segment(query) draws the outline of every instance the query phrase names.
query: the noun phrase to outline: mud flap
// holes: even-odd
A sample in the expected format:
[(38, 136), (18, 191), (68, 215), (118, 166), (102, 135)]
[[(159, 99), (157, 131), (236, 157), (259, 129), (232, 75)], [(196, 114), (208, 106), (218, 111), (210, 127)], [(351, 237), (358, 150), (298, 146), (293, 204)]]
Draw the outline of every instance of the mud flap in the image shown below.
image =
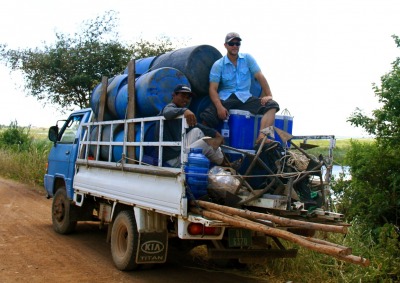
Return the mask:
[(139, 233), (139, 240), (137, 253), (136, 258), (136, 263), (139, 264), (162, 263), (166, 262), (168, 247), (168, 235), (166, 230), (162, 232), (147, 232)]

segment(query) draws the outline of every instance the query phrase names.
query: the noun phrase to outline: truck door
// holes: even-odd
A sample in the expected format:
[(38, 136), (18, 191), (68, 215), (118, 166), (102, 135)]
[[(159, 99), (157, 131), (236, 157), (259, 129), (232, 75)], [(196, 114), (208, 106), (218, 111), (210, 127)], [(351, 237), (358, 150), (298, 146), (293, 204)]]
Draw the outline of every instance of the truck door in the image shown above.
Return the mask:
[(54, 183), (57, 178), (63, 179), (65, 183), (68, 198), (73, 198), (72, 182), (74, 175), (75, 160), (76, 160), (79, 144), (80, 131), (81, 131), (80, 123), (84, 120), (88, 120), (89, 113), (77, 113), (71, 115), (61, 128), (58, 134), (57, 140), (54, 145), (49, 154), (47, 172), (45, 176), (45, 186), (48, 193), (51, 197), (53, 195)]

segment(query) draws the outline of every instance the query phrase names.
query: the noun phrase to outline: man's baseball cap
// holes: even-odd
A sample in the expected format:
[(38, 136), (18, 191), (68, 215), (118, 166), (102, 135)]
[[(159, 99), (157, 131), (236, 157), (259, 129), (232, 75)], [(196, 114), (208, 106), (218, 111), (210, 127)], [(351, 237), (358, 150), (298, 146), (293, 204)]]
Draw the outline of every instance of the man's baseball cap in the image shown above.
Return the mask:
[(192, 96), (194, 96), (194, 94), (189, 86), (181, 84), (179, 85), (177, 85), (174, 90), (174, 93), (187, 93), (191, 95)]
[(234, 32), (231, 32), (227, 34), (225, 38), (225, 41), (226, 43), (229, 42), (234, 39), (239, 39), (237, 40), (242, 41), (242, 39), (241, 39), (239, 34)]

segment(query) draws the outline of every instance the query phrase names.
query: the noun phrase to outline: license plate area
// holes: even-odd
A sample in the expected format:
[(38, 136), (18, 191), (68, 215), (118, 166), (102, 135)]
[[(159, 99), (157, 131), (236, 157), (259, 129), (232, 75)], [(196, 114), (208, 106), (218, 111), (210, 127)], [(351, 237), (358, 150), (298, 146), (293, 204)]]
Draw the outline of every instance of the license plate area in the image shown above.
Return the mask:
[(252, 242), (252, 232), (249, 230), (243, 229), (233, 228), (228, 230), (228, 244), (230, 248), (237, 247), (246, 247), (251, 246)]

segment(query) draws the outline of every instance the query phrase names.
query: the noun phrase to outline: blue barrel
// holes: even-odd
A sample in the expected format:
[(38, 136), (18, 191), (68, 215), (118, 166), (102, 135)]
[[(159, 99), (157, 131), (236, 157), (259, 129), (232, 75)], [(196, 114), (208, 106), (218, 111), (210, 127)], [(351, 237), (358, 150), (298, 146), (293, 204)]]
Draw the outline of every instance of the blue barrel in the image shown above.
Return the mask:
[[(123, 146), (113, 146), (112, 151), (112, 161), (115, 162), (121, 162), (122, 160)], [(123, 142), (124, 140), (124, 130), (121, 130), (114, 135), (114, 142)]]
[[(144, 137), (143, 141), (149, 142), (157, 140), (155, 137), (156, 121), (152, 121), (150, 122), (146, 122), (144, 126)], [(157, 156), (153, 153), (157, 153), (156, 147), (152, 147), (144, 147), (144, 152), (143, 161), (153, 165), (157, 164)], [(112, 162), (119, 162), (122, 160), (123, 146), (113, 146), (112, 153)], [(114, 142), (124, 142), (124, 131), (123, 129), (119, 131), (114, 135)], [(140, 123), (135, 126), (135, 141), (140, 141), (141, 131)], [(139, 146), (135, 148), (136, 159), (139, 159), (140, 150)]]
[[(172, 100), (172, 93), (177, 84), (185, 84), (189, 86), (191, 85), (183, 73), (176, 69), (172, 68), (160, 68), (144, 74), (137, 79), (135, 84), (136, 98), (136, 118), (145, 117), (156, 116), (162, 109), (166, 105)], [(127, 85), (124, 85), (119, 92), (115, 102), (117, 118), (124, 119), (128, 100)]]
[[(121, 74), (123, 75), (118, 75), (114, 77), (113, 81), (111, 82), (107, 88), (107, 106), (113, 117), (118, 117), (116, 118), (122, 119), (126, 116), (124, 114), (123, 117), (119, 117), (116, 102), (117, 104), (117, 97), (119, 92), (123, 86), (127, 86), (127, 82), (128, 76), (127, 74)], [(126, 104), (125, 107), (126, 109)]]
[[(111, 132), (111, 125), (103, 125), (102, 128), (101, 136), (100, 137), (100, 141), (107, 142), (111, 141), (110, 140)], [(100, 148), (99, 153), (99, 157), (98, 159), (102, 161), (108, 161), (109, 157), (109, 146), (107, 145), (101, 145)], [(98, 126), (95, 126), (91, 128), (90, 139), (90, 141), (98, 141)], [(90, 156), (94, 157), (96, 149), (96, 146), (90, 144), (89, 149), (89, 156)], [(122, 125), (121, 125), (114, 128), (114, 135), (120, 131)]]
[(199, 45), (180, 49), (166, 53), (157, 57), (152, 63), (151, 70), (162, 67), (169, 67), (177, 69), (185, 75), (189, 81), (193, 92), (198, 96), (208, 96), (209, 80), (209, 73), (214, 62), (222, 57), (221, 53), (214, 47), (207, 45)]
[[(99, 83), (94, 89), (90, 97), (90, 106), (92, 109), (97, 119), (99, 112), (100, 100), (102, 88), (102, 83)], [(107, 121), (116, 119), (116, 115), (115, 117), (108, 108), (107, 103), (105, 105), (104, 121)], [(111, 84), (115, 77), (108, 79), (108, 86)]]
[(210, 97), (208, 96), (204, 96), (202, 97), (197, 97), (193, 98), (190, 104), (189, 109), (196, 115), (197, 119), (201, 122), (200, 118), (200, 114), (212, 103)]
[(196, 199), (207, 194), (208, 178), (208, 173), (210, 162), (205, 155), (202, 154), (202, 148), (191, 148), (188, 157), (188, 161), (184, 168), (186, 175), (186, 182), (189, 186), (190, 190), (194, 197)]
[[(135, 60), (135, 78), (137, 78), (150, 70), (153, 62), (154, 60), (157, 56), (155, 56), (151, 57), (143, 58)], [(124, 69), (124, 74), (128, 74), (128, 67), (126, 67), (125, 71)]]

